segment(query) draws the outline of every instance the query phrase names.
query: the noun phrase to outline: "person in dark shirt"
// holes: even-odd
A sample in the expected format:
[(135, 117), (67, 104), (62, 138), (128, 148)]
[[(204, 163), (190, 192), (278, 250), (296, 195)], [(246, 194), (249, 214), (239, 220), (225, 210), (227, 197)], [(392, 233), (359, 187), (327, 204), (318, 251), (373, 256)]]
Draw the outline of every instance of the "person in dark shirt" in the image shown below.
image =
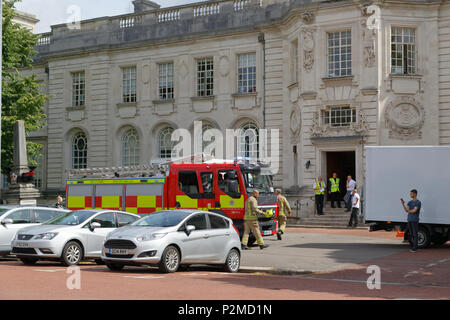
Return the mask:
[(409, 232), (411, 236), (411, 240), (412, 246), (411, 252), (417, 252), (418, 248), (418, 232), (419, 218), (421, 207), (421, 202), (417, 198), (417, 190), (413, 189), (410, 193), (411, 200), (405, 206), (405, 201), (401, 198), (401, 202), (405, 211), (408, 215), (407, 219)]

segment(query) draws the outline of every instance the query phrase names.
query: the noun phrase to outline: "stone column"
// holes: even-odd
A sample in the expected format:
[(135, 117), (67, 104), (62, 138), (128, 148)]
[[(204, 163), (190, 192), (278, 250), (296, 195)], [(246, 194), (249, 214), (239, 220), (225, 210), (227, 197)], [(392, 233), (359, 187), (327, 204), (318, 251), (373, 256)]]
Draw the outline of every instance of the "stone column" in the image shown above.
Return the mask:
[(12, 178), (9, 182), (8, 189), (4, 190), (3, 198), (9, 204), (32, 205), (36, 205), (36, 199), (41, 196), (39, 191), (34, 186), (31, 181), (31, 178), (25, 177), (24, 174), (30, 172), (28, 165), (25, 130), (24, 121), (20, 120), (14, 124), (14, 140), (13, 167), (10, 175)]

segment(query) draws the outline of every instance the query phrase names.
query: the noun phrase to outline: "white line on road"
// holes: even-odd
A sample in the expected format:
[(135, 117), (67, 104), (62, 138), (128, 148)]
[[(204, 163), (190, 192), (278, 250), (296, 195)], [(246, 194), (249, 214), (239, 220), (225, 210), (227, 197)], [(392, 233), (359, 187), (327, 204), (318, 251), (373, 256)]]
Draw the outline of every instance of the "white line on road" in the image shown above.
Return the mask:
[(50, 270), (44, 269), (46, 270), (38, 269), (33, 269), (34, 271), (43, 272), (47, 272), (52, 273), (60, 271), (64, 271), (67, 269), (62, 269)]

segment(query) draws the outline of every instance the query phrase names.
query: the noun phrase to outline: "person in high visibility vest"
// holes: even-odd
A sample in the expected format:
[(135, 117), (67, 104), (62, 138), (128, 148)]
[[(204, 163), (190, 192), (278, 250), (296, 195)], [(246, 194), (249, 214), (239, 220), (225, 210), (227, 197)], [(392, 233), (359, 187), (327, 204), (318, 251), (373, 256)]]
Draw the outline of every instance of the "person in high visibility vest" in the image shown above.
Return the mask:
[(341, 209), (340, 192), (340, 178), (337, 178), (337, 174), (335, 173), (334, 172), (332, 178), (329, 179), (330, 185), (329, 193), (330, 195), (331, 203), (331, 207), (335, 209), (335, 207), (334, 203), (337, 202), (337, 207)]
[(315, 196), (316, 207), (318, 216), (319, 215), (324, 215), (323, 212), (324, 201), (325, 187), (322, 177), (319, 176), (317, 180), (314, 183), (313, 188)]
[(277, 235), (278, 240), (282, 240), (282, 234), (284, 234), (286, 226), (287, 217), (286, 216), (286, 212), (290, 217), (291, 215), (291, 208), (288, 201), (287, 200), (282, 194), (281, 195), (282, 191), (281, 189), (276, 189), (275, 193), (277, 197), (277, 202), (279, 210), (278, 216), (277, 221), (278, 219), (279, 229)]
[(248, 245), (248, 238), (251, 231), (255, 237), (257, 242), (261, 249), (267, 248), (269, 245), (265, 245), (259, 228), (258, 218), (257, 214), (264, 215), (264, 212), (258, 208), (258, 204), (257, 199), (259, 196), (259, 190), (254, 190), (252, 194), (245, 203), (244, 228), (244, 234), (242, 240), (241, 247), (243, 251), (248, 249), (247, 243)]

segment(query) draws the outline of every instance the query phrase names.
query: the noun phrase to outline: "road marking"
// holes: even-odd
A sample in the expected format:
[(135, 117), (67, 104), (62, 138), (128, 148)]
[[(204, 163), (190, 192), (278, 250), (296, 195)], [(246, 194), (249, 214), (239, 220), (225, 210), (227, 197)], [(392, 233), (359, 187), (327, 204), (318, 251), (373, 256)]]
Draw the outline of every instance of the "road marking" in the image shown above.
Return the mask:
[(183, 274), (181, 275), (190, 276), (207, 276), (210, 274), (200, 273), (192, 273), (190, 274)]
[(162, 279), (165, 277), (161, 276), (124, 276), (124, 278), (128, 278), (141, 279)]
[(45, 269), (46, 270), (38, 269), (33, 269), (34, 271), (43, 272), (47, 272), (52, 273), (60, 271), (65, 271), (66, 269), (49, 270)]

